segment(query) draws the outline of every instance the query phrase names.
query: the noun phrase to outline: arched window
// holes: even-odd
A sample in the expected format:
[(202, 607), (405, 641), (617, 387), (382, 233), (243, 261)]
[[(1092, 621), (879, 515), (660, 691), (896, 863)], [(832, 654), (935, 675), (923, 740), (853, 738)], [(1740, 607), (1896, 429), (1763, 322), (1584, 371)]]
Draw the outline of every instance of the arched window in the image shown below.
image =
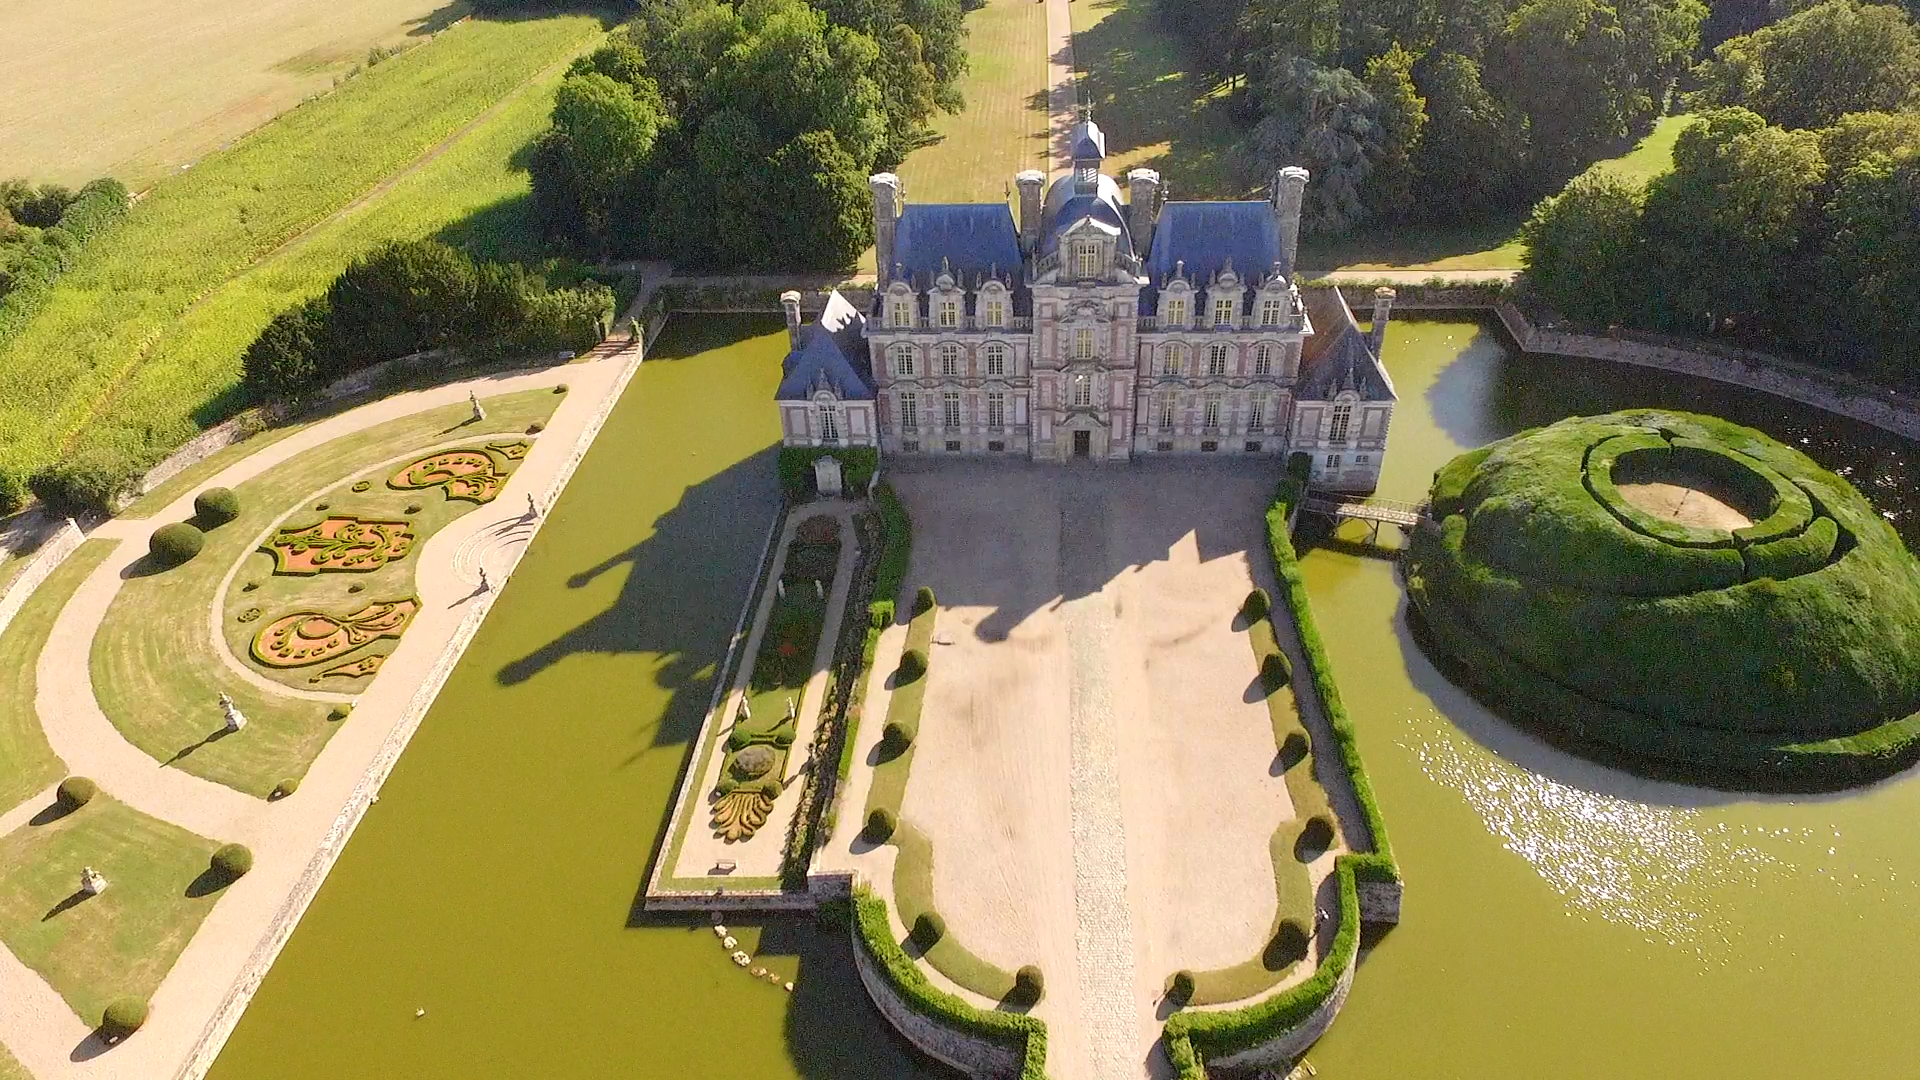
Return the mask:
[(939, 348), (940, 375), (947, 377), (959, 376), (960, 371), (962, 351), (961, 346), (955, 343), (944, 343)]
[(1186, 346), (1179, 343), (1172, 343), (1167, 346), (1162, 374), (1172, 376), (1179, 376), (1185, 373), (1186, 365)]
[(1006, 374), (1008, 348), (1004, 344), (996, 343), (990, 343), (985, 346), (984, 352), (985, 366), (985, 374), (990, 377), (1000, 377)]
[(1260, 343), (1255, 347), (1253, 375), (1272, 375), (1273, 359), (1276, 348), (1272, 343)]
[(894, 374), (899, 377), (910, 377), (916, 374), (915, 356), (913, 346), (902, 344), (894, 346), (890, 353)]
[(1207, 371), (1208, 376), (1220, 376), (1226, 374), (1229, 351), (1228, 346), (1223, 343), (1216, 343), (1210, 346), (1208, 354)]

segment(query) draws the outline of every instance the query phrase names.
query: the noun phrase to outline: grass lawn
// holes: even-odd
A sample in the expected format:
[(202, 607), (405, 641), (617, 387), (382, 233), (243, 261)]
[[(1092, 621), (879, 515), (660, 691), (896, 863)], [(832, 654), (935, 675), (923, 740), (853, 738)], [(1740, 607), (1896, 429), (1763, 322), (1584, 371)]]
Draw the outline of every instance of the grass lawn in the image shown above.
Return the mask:
[[(29, 824), (0, 839), (0, 865), (8, 869), (0, 881), (0, 939), (16, 957), (46, 978), (85, 1022), (97, 1025), (106, 1004), (121, 995), (152, 995), (221, 893), (208, 861), (219, 844), (120, 804), (103, 792), (82, 808), (43, 824)], [(108, 889), (93, 898), (80, 896), (78, 882), (83, 866), (92, 866), (108, 879)]]
[[(933, 894), (932, 842), (909, 822), (901, 821), (891, 840), (898, 851), (893, 881), (895, 906), (904, 925), (911, 931), (922, 914), (936, 911)], [(969, 951), (955, 935), (949, 932), (919, 953), (930, 965), (962, 987), (997, 1001), (1005, 999), (1014, 989), (1014, 975)], [(920, 946), (916, 940), (907, 946), (910, 955), (915, 955)]]
[[(256, 579), (245, 574), (266, 565), (251, 553), (255, 539), (299, 501), (383, 462), (437, 443), (519, 437), (529, 423), (549, 417), (561, 398), (546, 389), (481, 399), (489, 412), (484, 424), (462, 427), (470, 414), (466, 404), (449, 405), (391, 421), (307, 451), (235, 489), (241, 503), (241, 517), (208, 533), (204, 552), (185, 565), (125, 580), (94, 640), (91, 661), (93, 685), (103, 711), (129, 740), (156, 759), (262, 798), (282, 779), (300, 777), (334, 731), (328, 702), (270, 694), (234, 676), (215, 652), (207, 631), (207, 613), (229, 568), (247, 559), (237, 584)], [(323, 574), (301, 579), (282, 599), (311, 594), (329, 611), (358, 605), (359, 596), (390, 598), (372, 583), (349, 604), (345, 588), (370, 576)], [(251, 723), (237, 735), (213, 737), (222, 729), (215, 698), (223, 691), (231, 694)], [(451, 520), (465, 504), (448, 504), (437, 490), (403, 494), (435, 512), (422, 522)], [(412, 557), (385, 573), (396, 579), (384, 586), (411, 595)], [(338, 688), (348, 692), (363, 679)], [(426, 538), (424, 525), (414, 549)]]
[[(865, 809), (862, 814), (863, 823), (874, 810), (884, 808), (897, 815), (902, 804), (915, 748), (915, 743), (910, 743), (903, 751), (883, 759), (874, 769)], [(919, 678), (893, 686), (885, 722), (898, 722), (917, 732), (920, 720), (928, 676), (924, 674)], [(904, 650), (919, 649), (924, 655), (929, 653), (938, 608), (937, 604), (913, 617), (909, 623)], [(886, 677), (893, 681), (898, 675), (890, 672)]]
[[(242, 304), (221, 289), (291, 239), (368, 192), (539, 75), (597, 40), (601, 23), (588, 15), (541, 20), (467, 23), (344, 84), (339, 90), (299, 108), (148, 193), (109, 240), (87, 248), (51, 292), (46, 307), (0, 350), (0, 483), (13, 483), (60, 454), (77, 432), (102, 417), (87, 446), (155, 460), (212, 414), (202, 411), (232, 382), (237, 354), (250, 337), (243, 314), (265, 321), (258, 298)], [(456, 214), (472, 200), (484, 208), (501, 198), (500, 166), (460, 168), (459, 157), (429, 190)], [(354, 242), (308, 237), (317, 253), (296, 252), (297, 281), (321, 277), (385, 236), (375, 228)], [(446, 226), (451, 217), (418, 219), (424, 199), (400, 217), (429, 232)], [(525, 125), (525, 113), (505, 109), (497, 115)], [(482, 125), (467, 138), (499, 137)], [(449, 199), (471, 182), (484, 190)], [(219, 338), (202, 344), (198, 332)], [(330, 242), (341, 246), (321, 259)], [(283, 278), (260, 289), (286, 286)]]
[[(15, 0), (0, 7), (0, 41), (8, 42), (7, 63), (0, 66), (0, 158), (8, 174), (75, 185), (108, 173), (139, 189), (315, 94), (326, 90), (377, 44), (413, 44), (465, 13), (462, 7), (437, 0), (302, 0), (237, 6), (218, 0), (113, 0), (78, 7), (61, 0)], [(103, 44), (111, 42), (111, 57), (102, 57)]]
[(7, 1051), (4, 1045), (0, 1045), (0, 1080), (33, 1080), (32, 1076)]
[(37, 660), (59, 611), (88, 574), (104, 560), (118, 542), (109, 540), (88, 540), (72, 553), (35, 591), (0, 636), (0, 809), (9, 809), (61, 779), (66, 770), (46, 742), (35, 706)]

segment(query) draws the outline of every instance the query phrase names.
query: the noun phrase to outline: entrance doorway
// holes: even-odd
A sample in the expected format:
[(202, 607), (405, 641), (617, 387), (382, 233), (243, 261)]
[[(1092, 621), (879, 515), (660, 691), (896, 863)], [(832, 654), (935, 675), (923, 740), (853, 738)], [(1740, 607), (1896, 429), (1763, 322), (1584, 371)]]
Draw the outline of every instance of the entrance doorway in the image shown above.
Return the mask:
[(1090, 456), (1091, 450), (1091, 432), (1086, 430), (1073, 431), (1073, 456), (1077, 458), (1085, 458)]

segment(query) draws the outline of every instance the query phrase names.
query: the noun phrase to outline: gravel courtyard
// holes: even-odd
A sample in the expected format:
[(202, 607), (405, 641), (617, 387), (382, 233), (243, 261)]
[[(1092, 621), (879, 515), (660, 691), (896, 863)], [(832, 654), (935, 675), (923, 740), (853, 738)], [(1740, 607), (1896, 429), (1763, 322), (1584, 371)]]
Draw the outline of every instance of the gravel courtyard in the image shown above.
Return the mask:
[(893, 475), (915, 525), (910, 584), (931, 584), (942, 603), (918, 748), (902, 812), (933, 840), (935, 903), (971, 950), (1008, 970), (1034, 961), (1047, 975), (1047, 997), (1037, 1011), (1051, 1026), (1049, 1073), (1061, 1080), (1103, 1080), (1165, 1071), (1147, 1060), (1160, 1026), (1155, 1014), (1165, 979), (1180, 967), (1201, 970), (1239, 963), (1263, 948), (1276, 905), (1268, 838), (1293, 813), (1282, 778), (1273, 774), (1273, 736), (1238, 607), (1254, 584), (1272, 588), (1262, 517), (1276, 470), (1210, 462), (1065, 469), (1019, 463), (920, 467)]

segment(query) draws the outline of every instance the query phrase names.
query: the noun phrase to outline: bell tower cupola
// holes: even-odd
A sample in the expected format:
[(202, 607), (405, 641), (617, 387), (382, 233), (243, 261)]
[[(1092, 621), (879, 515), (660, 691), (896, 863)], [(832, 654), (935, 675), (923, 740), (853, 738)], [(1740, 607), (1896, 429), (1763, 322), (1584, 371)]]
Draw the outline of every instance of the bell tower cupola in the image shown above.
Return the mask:
[(1073, 166), (1076, 194), (1091, 194), (1097, 192), (1105, 154), (1105, 135), (1091, 117), (1090, 111), (1084, 108), (1070, 133), (1069, 142)]

